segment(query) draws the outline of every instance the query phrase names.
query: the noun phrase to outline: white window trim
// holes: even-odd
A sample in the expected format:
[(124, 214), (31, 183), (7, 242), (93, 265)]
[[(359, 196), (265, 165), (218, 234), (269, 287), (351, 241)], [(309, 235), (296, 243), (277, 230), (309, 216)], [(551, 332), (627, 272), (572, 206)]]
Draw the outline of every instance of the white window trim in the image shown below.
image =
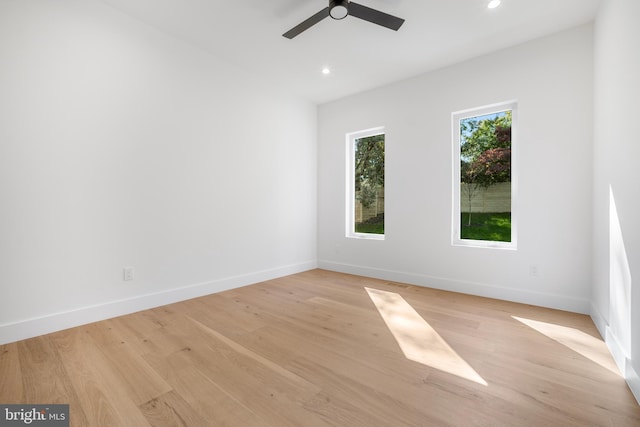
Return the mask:
[[(385, 134), (385, 127), (377, 127), (369, 129), (346, 134), (346, 216), (345, 230), (347, 238), (352, 238), (370, 240), (385, 240), (385, 234), (361, 233), (355, 232), (355, 190), (354, 186), (355, 176), (355, 141), (362, 138)], [(386, 137), (385, 139), (385, 157), (386, 155)]]
[[(517, 250), (517, 221), (518, 217), (517, 210), (517, 151), (517, 100), (505, 102), (459, 111), (452, 113), (452, 130), (453, 174), (452, 181), (453, 185), (452, 192), (452, 245), (456, 246), (499, 249)], [(460, 139), (460, 121), (467, 118), (506, 111), (512, 110), (511, 170), (511, 242), (504, 242), (464, 239), (460, 238)]]

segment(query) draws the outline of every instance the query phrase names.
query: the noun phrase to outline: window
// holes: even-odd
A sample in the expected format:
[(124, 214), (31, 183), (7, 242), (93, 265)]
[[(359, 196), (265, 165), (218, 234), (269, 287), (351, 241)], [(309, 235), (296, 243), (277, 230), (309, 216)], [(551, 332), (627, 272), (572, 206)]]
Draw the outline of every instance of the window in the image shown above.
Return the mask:
[(510, 102), (453, 113), (453, 193), (452, 244), (457, 245), (516, 249), (516, 219), (514, 209), (515, 192), (514, 149), (516, 118), (516, 102)]
[(347, 134), (347, 212), (346, 233), (347, 237), (375, 239), (384, 240), (385, 156), (385, 139), (384, 128), (377, 128), (368, 130)]

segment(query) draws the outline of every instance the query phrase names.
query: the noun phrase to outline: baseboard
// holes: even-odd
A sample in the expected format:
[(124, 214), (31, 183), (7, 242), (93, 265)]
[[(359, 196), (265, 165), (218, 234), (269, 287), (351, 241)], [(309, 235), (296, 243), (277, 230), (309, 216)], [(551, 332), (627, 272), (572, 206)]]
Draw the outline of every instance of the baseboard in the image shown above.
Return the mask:
[(589, 314), (597, 329), (603, 339), (606, 337), (606, 332), (608, 324), (604, 317), (596, 307), (594, 304), (591, 304)]
[(640, 405), (640, 378), (633, 367), (630, 359), (626, 355), (623, 349), (620, 345), (619, 342), (609, 327), (606, 327), (605, 341), (611, 353), (614, 360), (627, 383), (632, 393)]
[(607, 322), (598, 309), (592, 303), (591, 310), (591, 317), (598, 330), (605, 341), (614, 360), (621, 372), (623, 372), (626, 381), (631, 391), (640, 405), (640, 377), (637, 372), (633, 367), (631, 361), (625, 355), (614, 334), (611, 332)]
[(627, 355), (623, 348), (619, 343), (618, 339), (608, 326), (605, 328), (605, 332), (604, 339), (606, 344), (619, 370), (626, 375), (627, 361)]
[(585, 314), (589, 313), (589, 300), (552, 294), (538, 293), (480, 283), (461, 281), (412, 273), (403, 272), (349, 264), (340, 263), (324, 260), (318, 260), (318, 267), (323, 269), (405, 283), (432, 288), (521, 303), (562, 310)]
[(634, 396), (640, 405), (640, 377), (637, 372), (633, 368), (628, 360), (626, 374), (626, 380)]
[(50, 314), (35, 318), (0, 325), (0, 345), (38, 336), (90, 323), (136, 312), (194, 298), (269, 280), (317, 268), (317, 261), (309, 261), (302, 263), (249, 273), (176, 288), (159, 292), (88, 306), (64, 312)]

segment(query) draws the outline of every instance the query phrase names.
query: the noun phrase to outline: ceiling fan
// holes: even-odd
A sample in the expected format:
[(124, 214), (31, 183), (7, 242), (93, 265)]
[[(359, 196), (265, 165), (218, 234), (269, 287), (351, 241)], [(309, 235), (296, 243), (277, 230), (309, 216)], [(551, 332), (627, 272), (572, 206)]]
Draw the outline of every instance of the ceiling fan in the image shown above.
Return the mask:
[(290, 40), (327, 17), (339, 20), (343, 19), (347, 16), (353, 16), (369, 22), (377, 24), (396, 31), (403, 25), (404, 19), (399, 18), (354, 2), (347, 0), (330, 0), (328, 6), (296, 26), (282, 35)]

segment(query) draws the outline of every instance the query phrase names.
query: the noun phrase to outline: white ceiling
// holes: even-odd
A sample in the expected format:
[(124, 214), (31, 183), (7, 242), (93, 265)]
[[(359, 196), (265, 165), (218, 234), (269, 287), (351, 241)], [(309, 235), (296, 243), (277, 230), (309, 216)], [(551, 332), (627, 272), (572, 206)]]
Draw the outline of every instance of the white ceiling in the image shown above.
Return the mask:
[[(361, 4), (406, 19), (405, 23), (397, 32), (351, 17), (338, 21), (328, 18), (292, 40), (284, 38), (282, 34), (328, 5), (328, 0), (102, 0), (115, 8), (208, 51), (217, 57), (259, 74), (275, 87), (290, 91), (316, 103), (322, 103), (399, 80), (519, 43), (592, 21), (600, 0), (503, 0), (500, 7), (490, 10), (486, 7), (488, 0), (356, 0)], [(325, 65), (333, 71), (328, 77), (320, 72)]]

